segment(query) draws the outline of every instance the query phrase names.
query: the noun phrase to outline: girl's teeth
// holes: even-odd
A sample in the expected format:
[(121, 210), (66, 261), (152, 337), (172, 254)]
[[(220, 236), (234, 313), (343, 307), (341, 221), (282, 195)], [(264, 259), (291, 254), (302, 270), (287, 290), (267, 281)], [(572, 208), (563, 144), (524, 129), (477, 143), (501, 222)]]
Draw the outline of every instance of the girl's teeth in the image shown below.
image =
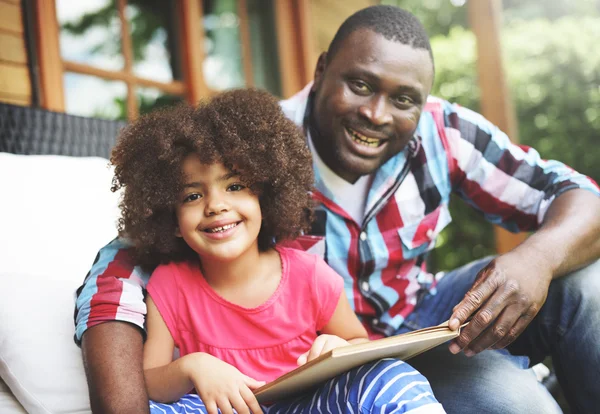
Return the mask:
[(238, 223), (232, 223), (232, 224), (207, 230), (207, 231), (212, 233), (221, 232), (225, 231), (238, 225), (236, 224)]

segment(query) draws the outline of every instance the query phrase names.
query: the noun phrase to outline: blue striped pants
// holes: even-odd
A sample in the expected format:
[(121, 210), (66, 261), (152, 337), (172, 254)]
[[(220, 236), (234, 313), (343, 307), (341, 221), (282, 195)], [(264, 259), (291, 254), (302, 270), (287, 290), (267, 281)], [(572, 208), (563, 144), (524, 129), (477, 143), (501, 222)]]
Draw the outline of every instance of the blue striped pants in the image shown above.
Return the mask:
[[(435, 398), (432, 390), (426, 378), (408, 364), (402, 361), (393, 359), (383, 359), (354, 369), (328, 381), (313, 392), (291, 399), (278, 402), (268, 406), (262, 406), (264, 413), (271, 414), (291, 413), (296, 414), (321, 413), (339, 414), (344, 413), (358, 414), (375, 413), (410, 413), (414, 414), (429, 413), (444, 413), (445, 411)], [(206, 407), (197, 395), (188, 394), (175, 403), (165, 404), (150, 401), (150, 413), (198, 413), (207, 414)]]

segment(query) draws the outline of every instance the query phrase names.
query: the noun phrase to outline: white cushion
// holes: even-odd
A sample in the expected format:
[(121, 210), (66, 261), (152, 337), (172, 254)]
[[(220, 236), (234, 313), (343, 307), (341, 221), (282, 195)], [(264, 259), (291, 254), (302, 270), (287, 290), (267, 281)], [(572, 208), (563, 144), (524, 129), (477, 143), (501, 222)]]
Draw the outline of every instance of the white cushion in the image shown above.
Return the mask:
[(80, 352), (73, 340), (74, 329), (73, 320), (74, 292), (83, 280), (93, 261), (98, 250), (116, 236), (116, 221), (118, 217), (118, 195), (109, 192), (113, 174), (106, 159), (57, 156), (28, 156), (0, 153), (0, 376), (28, 413), (81, 413), (90, 411), (87, 387)]
[(26, 414), (26, 412), (22, 406), (14, 396), (6, 384), (0, 379), (0, 413), (7, 414)]

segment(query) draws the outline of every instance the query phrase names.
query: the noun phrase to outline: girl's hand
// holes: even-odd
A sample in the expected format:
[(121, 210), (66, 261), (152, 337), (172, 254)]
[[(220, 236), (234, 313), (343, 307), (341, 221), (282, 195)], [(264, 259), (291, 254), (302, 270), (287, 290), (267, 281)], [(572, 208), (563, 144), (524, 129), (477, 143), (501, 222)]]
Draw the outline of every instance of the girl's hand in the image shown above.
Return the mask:
[(323, 334), (316, 338), (312, 345), (310, 350), (301, 355), (297, 360), (298, 366), (304, 365), (305, 363), (317, 358), (321, 355), (326, 353), (335, 348), (346, 346), (351, 344), (349, 342), (335, 335)]
[(252, 391), (264, 385), (265, 381), (258, 381), (243, 374), (236, 368), (206, 353), (195, 353), (186, 365), (185, 371), (205, 405), (209, 414), (217, 414), (219, 408), (222, 414), (233, 414), (233, 408), (240, 414), (259, 414), (263, 412)]

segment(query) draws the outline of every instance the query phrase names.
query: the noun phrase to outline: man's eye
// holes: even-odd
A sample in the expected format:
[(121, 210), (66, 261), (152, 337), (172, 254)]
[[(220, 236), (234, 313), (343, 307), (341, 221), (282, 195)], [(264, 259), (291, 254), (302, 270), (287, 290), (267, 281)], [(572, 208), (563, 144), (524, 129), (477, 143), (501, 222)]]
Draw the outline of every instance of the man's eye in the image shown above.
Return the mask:
[(363, 94), (369, 93), (371, 90), (369, 86), (365, 83), (364, 82), (355, 80), (356, 81), (350, 81), (350, 86), (352, 90), (356, 93)]
[(414, 104), (414, 100), (408, 96), (404, 95), (402, 95), (395, 98), (394, 99), (395, 103), (401, 105), (410, 105)]
[(241, 191), (246, 188), (244, 185), (236, 183), (237, 184), (233, 184), (228, 187), (228, 191), (234, 192)]
[(183, 201), (185, 203), (195, 201), (201, 198), (202, 197), (201, 194), (194, 193), (186, 196)]

